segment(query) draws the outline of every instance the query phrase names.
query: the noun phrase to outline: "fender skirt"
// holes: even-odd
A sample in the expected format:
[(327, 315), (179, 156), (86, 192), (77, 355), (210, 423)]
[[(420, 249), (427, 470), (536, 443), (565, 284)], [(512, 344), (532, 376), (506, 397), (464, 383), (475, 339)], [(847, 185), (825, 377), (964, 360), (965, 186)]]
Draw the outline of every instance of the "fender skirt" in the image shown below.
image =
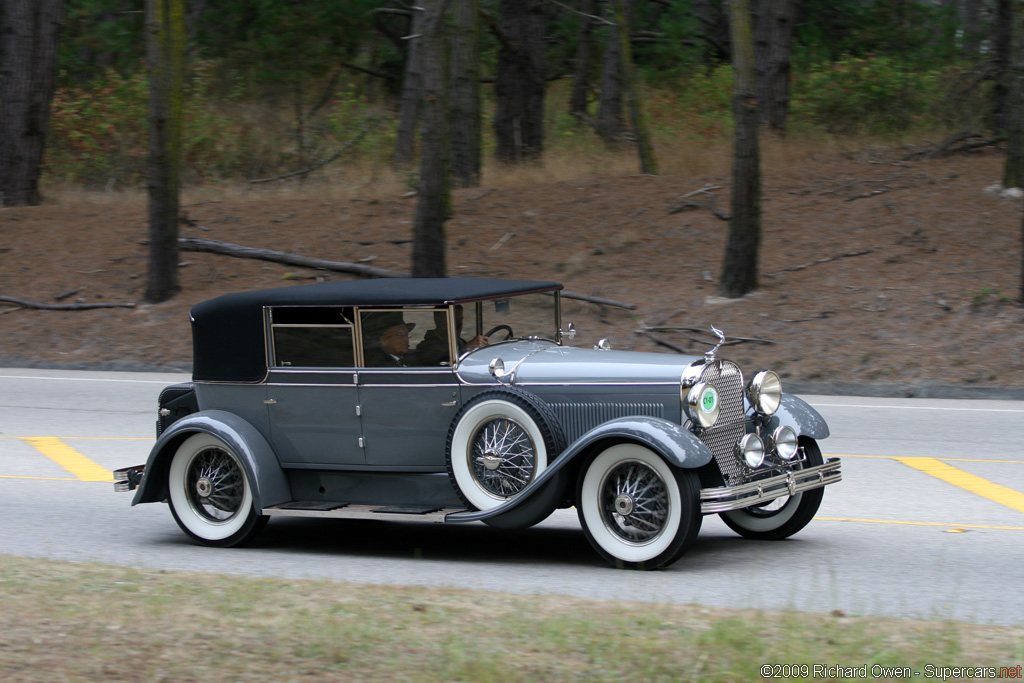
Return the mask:
[(822, 416), (816, 410), (803, 400), (791, 394), (784, 393), (778, 411), (768, 420), (768, 429), (773, 430), (781, 426), (791, 426), (799, 436), (805, 436), (818, 440), (826, 438), (830, 435), (828, 425)]
[(253, 505), (256, 510), (290, 501), (291, 497), (288, 482), (272, 449), (261, 433), (249, 423), (232, 413), (218, 410), (210, 410), (191, 414), (174, 422), (161, 435), (149, 454), (145, 468), (145, 473), (132, 502), (133, 506), (140, 503), (157, 502), (167, 499), (167, 479), (171, 460), (181, 443), (190, 436), (199, 433), (207, 433), (221, 440), (232, 449), (239, 458), (252, 485)]
[(672, 465), (688, 469), (702, 467), (714, 457), (704, 444), (692, 433), (677, 424), (658, 418), (643, 416), (635, 416), (611, 420), (592, 429), (577, 439), (544, 470), (541, 475), (525, 487), (519, 495), (496, 507), (485, 511), (469, 511), (450, 514), (445, 518), (445, 522), (464, 522), (481, 521), (508, 512), (530, 498), (532, 494), (549, 482), (563, 469), (581, 454), (587, 452), (589, 446), (601, 440), (612, 439), (637, 442), (656, 452)]

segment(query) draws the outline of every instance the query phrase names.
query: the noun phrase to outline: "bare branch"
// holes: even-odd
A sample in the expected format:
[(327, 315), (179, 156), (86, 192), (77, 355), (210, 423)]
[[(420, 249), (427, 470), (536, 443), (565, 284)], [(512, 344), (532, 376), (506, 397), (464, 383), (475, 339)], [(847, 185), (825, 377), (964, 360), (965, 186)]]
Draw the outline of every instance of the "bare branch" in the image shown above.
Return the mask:
[(102, 308), (131, 308), (135, 307), (136, 303), (89, 303), (53, 304), (36, 302), (20, 298), (0, 295), (0, 302), (9, 303), (26, 308), (45, 310), (86, 310)]

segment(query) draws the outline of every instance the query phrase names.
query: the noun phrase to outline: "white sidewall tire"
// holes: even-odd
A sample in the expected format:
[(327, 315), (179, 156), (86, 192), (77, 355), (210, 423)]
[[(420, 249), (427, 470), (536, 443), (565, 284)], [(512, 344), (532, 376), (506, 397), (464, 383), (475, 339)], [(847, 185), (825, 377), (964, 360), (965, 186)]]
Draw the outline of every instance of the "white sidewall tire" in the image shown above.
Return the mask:
[[(191, 436), (180, 445), (172, 459), (168, 475), (168, 487), (170, 500), (175, 516), (186, 529), (200, 539), (207, 541), (222, 541), (241, 531), (253, 515), (251, 486), (241, 462), (233, 451), (219, 439), (209, 434), (202, 433)], [(193, 459), (201, 452), (211, 446), (224, 450), (235, 460), (242, 472), (244, 484), (243, 500), (239, 509), (233, 517), (221, 523), (212, 522), (199, 514), (193, 507), (185, 490), (186, 472)]]
[[(590, 463), (582, 482), (580, 499), (577, 503), (580, 513), (594, 542), (611, 556), (624, 562), (641, 563), (657, 558), (673, 544), (680, 529), (682, 510), (682, 498), (674, 473), (665, 461), (647, 448), (634, 444), (620, 444), (604, 450)], [(600, 488), (607, 474), (615, 467), (628, 461), (638, 461), (650, 467), (661, 477), (669, 496), (669, 514), (661, 533), (654, 539), (642, 545), (627, 542), (607, 527), (600, 509)]]
[(507, 401), (496, 399), (483, 401), (473, 406), (464, 413), (453, 431), (451, 443), (451, 471), (463, 497), (479, 510), (488, 510), (497, 506), (509, 499), (497, 497), (486, 491), (474, 476), (472, 466), (469, 461), (471, 453), (471, 441), (480, 426), (491, 420), (506, 418), (514, 421), (526, 431), (533, 443), (535, 455), (535, 467), (532, 478), (536, 479), (546, 468), (548, 463), (548, 455), (542, 432), (532, 417), (523, 409)]
[(785, 505), (769, 516), (760, 516), (752, 514), (743, 509), (724, 512), (722, 515), (742, 528), (755, 532), (770, 532), (779, 528), (791, 520), (799, 508), (804, 493), (800, 492), (788, 497)]

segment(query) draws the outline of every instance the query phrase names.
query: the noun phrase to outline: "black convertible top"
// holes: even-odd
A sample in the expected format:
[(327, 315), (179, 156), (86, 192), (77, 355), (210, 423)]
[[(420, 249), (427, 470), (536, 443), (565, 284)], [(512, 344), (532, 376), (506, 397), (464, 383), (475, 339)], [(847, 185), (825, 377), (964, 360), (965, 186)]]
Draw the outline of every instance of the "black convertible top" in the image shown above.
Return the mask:
[(227, 294), (195, 305), (190, 312), (193, 337), (193, 379), (199, 381), (231, 381), (252, 382), (261, 380), (266, 374), (265, 342), (263, 308), (271, 306), (370, 306), (443, 305), (497, 298), (513, 295), (562, 290), (561, 283), (546, 281), (523, 281), (471, 278), (395, 278), (323, 283)]

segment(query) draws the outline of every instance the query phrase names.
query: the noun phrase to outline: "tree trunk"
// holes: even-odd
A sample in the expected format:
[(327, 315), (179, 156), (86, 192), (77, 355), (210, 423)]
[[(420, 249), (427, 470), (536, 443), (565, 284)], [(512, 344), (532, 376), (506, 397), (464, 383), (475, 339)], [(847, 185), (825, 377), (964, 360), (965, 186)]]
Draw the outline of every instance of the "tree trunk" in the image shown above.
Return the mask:
[(418, 203), (414, 226), (412, 266), (413, 277), (444, 277), (446, 273), (445, 252), (445, 223), (450, 215), (451, 203), (449, 168), (450, 146), (448, 136), (447, 95), (444, 14), (448, 0), (421, 0), (421, 5), (425, 7), (422, 44), (423, 72), (423, 118), (421, 130), (421, 166)]
[[(622, 41), (619, 35), (624, 32), (628, 39), (629, 29), (615, 20), (614, 25), (609, 27), (603, 61), (598, 114), (595, 132), (607, 143), (621, 142), (625, 127), (623, 116), (623, 82), (624, 78), (622, 54)], [(614, 21), (615, 12), (614, 6), (610, 13)]]
[(422, 35), (424, 27), (425, 13), (421, 7), (414, 6), (411, 11), (411, 17), (408, 40), (408, 47), (401, 95), (400, 118), (393, 158), (394, 167), (404, 167), (412, 162), (414, 153), (416, 129), (420, 111), (423, 82)]
[(1012, 0), (1012, 40), (1011, 61), (1008, 76), (1007, 111), (1006, 125), (1007, 149), (1004, 170), (1003, 186), (1007, 188), (1024, 186), (1024, 0)]
[(758, 284), (758, 266), (760, 235), (760, 178), (758, 136), (759, 123), (757, 106), (750, 4), (749, 0), (730, 0), (731, 38), (735, 84), (733, 106), (735, 125), (735, 146), (731, 219), (728, 239), (718, 293), (729, 298), (738, 298), (755, 289)]
[(613, 0), (616, 25), (622, 28), (618, 32), (624, 90), (638, 152), (640, 172), (644, 174), (657, 174), (658, 170), (645, 120), (637, 76), (633, 65), (630, 40), (631, 32), (627, 0)]
[[(587, 16), (580, 17), (581, 22), (575, 56), (575, 65), (570, 106), (570, 114), (579, 122), (586, 120), (588, 113), (588, 95), (590, 87), (590, 73), (593, 54), (593, 20)], [(596, 8), (595, 0), (582, 0), (580, 11), (585, 15), (594, 15)]]
[(789, 102), (790, 65), (794, 20), (794, 0), (761, 0), (756, 23), (755, 58), (757, 72), (758, 100), (761, 122), (777, 133), (785, 134)]
[(178, 231), (182, 154), (182, 132), (186, 37), (184, 0), (147, 0), (148, 63), (150, 84), (149, 107), (149, 123), (150, 133), (148, 183), (149, 199), (149, 262), (145, 300), (154, 303), (170, 299), (178, 290)]
[(500, 23), (498, 30), (501, 46), (499, 51), (495, 87), (497, 106), (495, 125), (497, 159), (502, 162), (511, 163), (539, 158), (543, 150), (545, 77), (544, 49), (545, 19), (542, 0), (500, 0)]
[(0, 15), (0, 206), (40, 204), (39, 180), (56, 74), (58, 39), (64, 12), (64, 0), (5, 0)]
[(962, 17), (963, 35), (962, 50), (968, 59), (977, 59), (980, 45), (979, 20), (982, 0), (962, 0), (961, 17)]
[(480, 82), (480, 0), (452, 0), (451, 72), (451, 165), (453, 184), (458, 187), (473, 187), (479, 185), (481, 170), (481, 109)]
[(993, 89), (993, 115), (992, 120), (994, 133), (1002, 135), (1006, 134), (1009, 122), (1008, 117), (1008, 107), (1010, 80), (1010, 64), (1013, 38), (1012, 33), (1013, 17), (1012, 4), (1013, 0), (997, 0), (996, 7), (996, 15), (994, 31), (994, 60), (996, 67), (995, 81)]

